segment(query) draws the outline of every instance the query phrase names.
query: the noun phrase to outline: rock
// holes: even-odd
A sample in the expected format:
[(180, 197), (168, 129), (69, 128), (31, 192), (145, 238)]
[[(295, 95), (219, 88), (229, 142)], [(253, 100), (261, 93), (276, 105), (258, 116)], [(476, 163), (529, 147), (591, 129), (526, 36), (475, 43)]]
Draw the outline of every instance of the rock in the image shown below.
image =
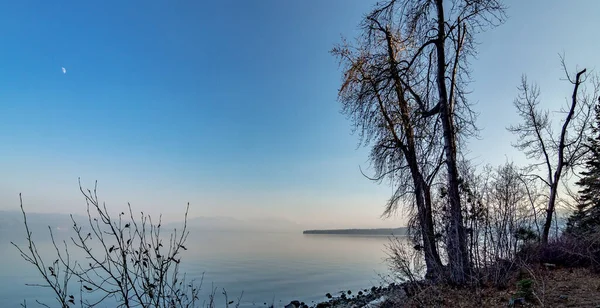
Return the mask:
[(350, 291), (349, 289), (347, 292), (348, 295), (351, 295), (352, 293), (351, 289)]
[(287, 305), (283, 307), (286, 308), (301, 308), (302, 306), (306, 306), (303, 301), (301, 304), (301, 302), (297, 300), (293, 300)]
[(524, 305), (525, 303), (525, 299), (523, 298), (511, 298), (509, 301), (509, 305), (510, 307), (514, 307), (517, 304)]
[(327, 302), (322, 302), (324, 303), (318, 303), (316, 307), (317, 308), (327, 308), (331, 307), (331, 304)]
[(551, 269), (555, 269), (556, 267), (556, 265), (551, 263), (545, 263), (543, 264), (546, 268), (546, 269), (550, 270)]
[(329, 300), (330, 299), (332, 298), (332, 295), (329, 293), (327, 293), (326, 296)]
[(386, 296), (382, 296), (368, 303), (363, 307), (365, 308), (378, 308), (386, 301), (387, 297)]

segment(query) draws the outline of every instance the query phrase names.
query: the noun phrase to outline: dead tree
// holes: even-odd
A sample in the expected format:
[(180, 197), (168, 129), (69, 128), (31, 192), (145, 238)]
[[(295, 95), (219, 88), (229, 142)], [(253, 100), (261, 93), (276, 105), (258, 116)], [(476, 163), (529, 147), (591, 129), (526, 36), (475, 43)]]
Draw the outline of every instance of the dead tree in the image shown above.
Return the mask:
[[(592, 115), (592, 107), (600, 89), (600, 85), (597, 79), (594, 80), (594, 88), (592, 96), (581, 92), (580, 86), (586, 81), (585, 75), (586, 69), (580, 70), (573, 76), (568, 73), (564, 60), (561, 58), (564, 71), (568, 81), (573, 85), (573, 91), (567, 109), (560, 110), (565, 116), (558, 135), (553, 132), (552, 122), (549, 115), (549, 111), (540, 108), (540, 91), (537, 85), (528, 83), (527, 78), (523, 75), (519, 89), (520, 95), (515, 99), (514, 104), (523, 123), (506, 128), (511, 132), (517, 135), (518, 141), (512, 146), (524, 152), (528, 159), (534, 160), (526, 170), (526, 175), (536, 178), (544, 184), (548, 189), (546, 212), (541, 238), (542, 244), (547, 244), (552, 222), (556, 207), (561, 180), (565, 176), (572, 174), (576, 167), (580, 166), (588, 149), (584, 146)], [(541, 170), (543, 175), (537, 174)]]

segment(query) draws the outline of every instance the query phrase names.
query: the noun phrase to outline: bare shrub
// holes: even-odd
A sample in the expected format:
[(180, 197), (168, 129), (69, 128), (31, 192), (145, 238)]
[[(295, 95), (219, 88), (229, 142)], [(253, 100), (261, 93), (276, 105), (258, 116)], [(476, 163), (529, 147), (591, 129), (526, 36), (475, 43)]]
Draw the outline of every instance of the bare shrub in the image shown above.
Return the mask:
[[(32, 237), (22, 200), (21, 205), (26, 233), (26, 247), (22, 248), (15, 243), (11, 242), (19, 251), (23, 259), (35, 267), (42, 277), (43, 283), (33, 286), (48, 287), (53, 291), (56, 301), (64, 308), (77, 304), (82, 307), (93, 307), (99, 304), (120, 307), (197, 307), (201, 305), (198, 295), (203, 281), (188, 280), (185, 274), (179, 272), (182, 251), (187, 249), (184, 245), (188, 235), (186, 220), (189, 206), (186, 208), (183, 226), (179, 232), (176, 228), (168, 237), (161, 234), (161, 219), (154, 223), (150, 216), (141, 213), (139, 217), (134, 216), (130, 204), (128, 214), (123, 212), (115, 217), (111, 215), (104, 204), (100, 205), (95, 186), (93, 191), (83, 189), (80, 183), (80, 190), (85, 197), (87, 206), (87, 221), (83, 226), (71, 216), (73, 236), (61, 242), (56, 240), (51, 228), (49, 230), (55, 252), (55, 260), (48, 262), (43, 259)], [(203, 306), (214, 307), (214, 288), (207, 304), (203, 302)], [(83, 260), (74, 260), (73, 251), (84, 254)], [(48, 307), (44, 302), (39, 304)]]
[(600, 233), (587, 234), (586, 238), (565, 235), (550, 241), (547, 245), (531, 244), (523, 247), (517, 257), (524, 263), (533, 263), (552, 264), (557, 266), (570, 267), (592, 267), (597, 270), (600, 269)]
[(540, 229), (537, 223), (537, 212), (542, 200), (537, 186), (521, 176), (519, 168), (512, 163), (508, 162), (495, 168), (487, 165), (480, 172), (476, 172), (475, 168), (466, 161), (461, 165), (461, 198), (463, 198), (465, 225), (467, 229), (467, 236), (470, 261), (473, 272), (470, 278), (470, 284), (486, 283), (505, 288), (514, 271), (518, 268), (513, 258), (524, 244), (538, 241)]
[(387, 261), (391, 275), (405, 284), (405, 290), (407, 294), (414, 294), (419, 292), (421, 288), (421, 284), (426, 272), (426, 267), (423, 263), (423, 255), (419, 246), (411, 247), (411, 244), (405, 238), (399, 237), (391, 237), (385, 246), (387, 255), (386, 261)]

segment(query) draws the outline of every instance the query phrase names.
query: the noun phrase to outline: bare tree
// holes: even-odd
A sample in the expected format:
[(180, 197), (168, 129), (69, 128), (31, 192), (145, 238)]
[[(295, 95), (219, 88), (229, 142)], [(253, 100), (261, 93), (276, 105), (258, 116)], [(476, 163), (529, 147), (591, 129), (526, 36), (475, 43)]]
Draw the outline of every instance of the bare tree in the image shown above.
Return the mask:
[(343, 110), (353, 121), (364, 145), (374, 143), (370, 157), (376, 173), (372, 180), (381, 181), (387, 178), (397, 187), (386, 207), (383, 215), (392, 215), (401, 201), (407, 201), (416, 205), (418, 223), (427, 269), (427, 278), (437, 278), (442, 274), (442, 264), (436, 247), (431, 209), (430, 185), (441, 164), (440, 146), (435, 137), (438, 121), (420, 117), (414, 111), (414, 102), (402, 83), (402, 77), (397, 67), (397, 55), (402, 47), (391, 27), (392, 20), (377, 15), (379, 11), (375, 10), (364, 22), (365, 35), (355, 48), (346, 43), (335, 47), (331, 52), (340, 59), (345, 69), (343, 84), (339, 92), (339, 99), (343, 106)]
[[(424, 169), (423, 154), (440, 154), (446, 166), (447, 187), (450, 206), (450, 225), (447, 247), (452, 282), (463, 284), (469, 268), (462, 215), (456, 155), (459, 151), (460, 136), (468, 136), (475, 133), (474, 114), (466, 98), (469, 79), (468, 58), (475, 53), (474, 33), (503, 20), (504, 8), (497, 0), (458, 0), (447, 3), (441, 0), (389, 0), (378, 4), (363, 22), (363, 34), (354, 53), (347, 46), (334, 49), (334, 53), (346, 62), (345, 82), (340, 94), (346, 113), (352, 114), (357, 125), (368, 137), (377, 139), (380, 147), (394, 147), (406, 164), (396, 163), (393, 170), (405, 170), (414, 177), (409, 190), (416, 193), (415, 198), (430, 198), (421, 176), (430, 184), (438, 173), (438, 166)], [(420, 223), (429, 219), (430, 208), (425, 201), (416, 201)], [(357, 102), (370, 102), (370, 108), (361, 110)], [(422, 230), (422, 235), (431, 234), (431, 228), (425, 226), (430, 231)], [(425, 190), (425, 196), (419, 197), (419, 190)]]
[[(85, 191), (79, 186), (87, 202), (87, 222), (81, 226), (71, 215), (73, 235), (69, 240), (57, 241), (51, 227), (49, 230), (56, 256), (52, 263), (46, 263), (40, 254), (30, 231), (22, 201), (21, 205), (26, 231), (27, 248), (22, 248), (13, 243), (23, 258), (37, 269), (45, 282), (34, 286), (48, 287), (53, 291), (60, 306), (65, 308), (77, 304), (81, 307), (92, 307), (106, 304), (121, 307), (195, 307), (200, 305), (198, 296), (201, 285), (179, 273), (180, 256), (182, 251), (187, 249), (184, 245), (188, 235), (187, 226), (187, 207), (182, 231), (175, 230), (170, 236), (161, 235), (161, 219), (153, 223), (151, 217), (143, 214), (138, 218), (134, 217), (130, 205), (128, 214), (121, 212), (116, 219), (110, 215), (105, 205), (101, 205), (98, 200), (96, 189)], [(84, 259), (73, 258), (73, 251), (82, 252)], [(214, 295), (207, 306), (212, 307)], [(48, 308), (47, 304), (40, 303)]]
[[(435, 7), (429, 8), (431, 1), (418, 2), (414, 7), (421, 15), (420, 20), (415, 20), (415, 24), (422, 23), (420, 35), (427, 37), (431, 30), (434, 34), (429, 36), (435, 47), (436, 67), (434, 76), (437, 83), (438, 98), (437, 111), (442, 121), (448, 182), (448, 197), (450, 205), (450, 219), (448, 241), (448, 254), (450, 262), (452, 281), (459, 284), (464, 283), (470, 266), (466, 242), (466, 236), (463, 224), (462, 209), (459, 187), (460, 183), (457, 162), (457, 134), (462, 122), (474, 127), (473, 115), (466, 101), (464, 83), (468, 81), (467, 57), (475, 53), (473, 33), (487, 25), (502, 21), (504, 8), (497, 0), (483, 1), (451, 1), (449, 13), (445, 12), (444, 0), (435, 0)], [(455, 112), (459, 103), (465, 106), (462, 116), (467, 115), (471, 118), (466, 121), (460, 119), (461, 113)]]
[[(523, 76), (519, 88), (520, 94), (513, 102), (523, 123), (506, 128), (518, 136), (518, 140), (513, 146), (522, 151), (530, 159), (535, 161), (528, 166), (526, 174), (539, 180), (548, 188), (548, 197), (545, 217), (541, 239), (542, 245), (547, 243), (557, 202), (561, 179), (573, 173), (576, 168), (581, 165), (588, 149), (584, 146), (592, 115), (592, 107), (600, 89), (600, 84), (596, 78), (593, 83), (593, 94), (589, 95), (579, 88), (586, 82), (586, 69), (578, 71), (574, 76), (568, 73), (564, 60), (561, 56), (561, 62), (567, 79), (573, 86), (573, 91), (567, 109), (560, 110), (565, 116), (558, 134), (553, 133), (552, 123), (548, 110), (540, 109), (540, 91), (537, 85), (528, 83), (527, 78)], [(539, 175), (536, 171), (542, 171), (544, 175)]]

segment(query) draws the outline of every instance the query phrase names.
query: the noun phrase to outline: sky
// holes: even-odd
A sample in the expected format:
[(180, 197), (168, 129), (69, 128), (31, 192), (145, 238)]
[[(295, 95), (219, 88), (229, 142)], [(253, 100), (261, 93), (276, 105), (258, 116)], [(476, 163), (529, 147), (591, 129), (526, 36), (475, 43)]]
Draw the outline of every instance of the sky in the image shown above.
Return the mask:
[[(376, 1), (359, 0), (135, 1), (41, 1), (13, 1), (3, 4), (0, 13), (0, 178), (0, 210), (18, 210), (18, 193), (22, 193), (27, 212), (83, 213), (86, 205), (78, 189), (78, 177), (87, 189), (97, 180), (99, 197), (112, 209), (120, 210), (129, 202), (136, 211), (163, 215), (166, 220), (181, 219), (186, 203), (190, 202), (190, 216), (223, 216), (241, 219), (272, 218), (320, 228), (365, 227), (395, 227), (405, 223), (402, 215), (383, 220), (379, 218), (392, 189), (384, 184), (378, 185), (361, 176), (359, 167), (368, 168), (368, 149), (358, 147), (358, 136), (351, 134), (351, 123), (341, 114), (337, 96), (342, 72), (329, 50), (344, 37), (355, 37), (360, 19)], [(480, 139), (469, 141), (470, 157), (478, 164), (500, 164), (507, 160), (524, 162), (524, 158), (509, 145), (516, 140), (504, 127), (519, 122), (512, 104), (520, 78), (525, 73), (541, 86), (543, 106), (557, 111), (571, 90), (562, 75), (558, 54), (564, 53), (570, 68), (598, 68), (597, 14), (600, 10), (600, 2), (593, 0), (563, 1), (530, 1), (508, 1), (507, 23), (479, 35), (479, 56), (472, 60), (473, 78), (471, 98), (479, 114)]]

